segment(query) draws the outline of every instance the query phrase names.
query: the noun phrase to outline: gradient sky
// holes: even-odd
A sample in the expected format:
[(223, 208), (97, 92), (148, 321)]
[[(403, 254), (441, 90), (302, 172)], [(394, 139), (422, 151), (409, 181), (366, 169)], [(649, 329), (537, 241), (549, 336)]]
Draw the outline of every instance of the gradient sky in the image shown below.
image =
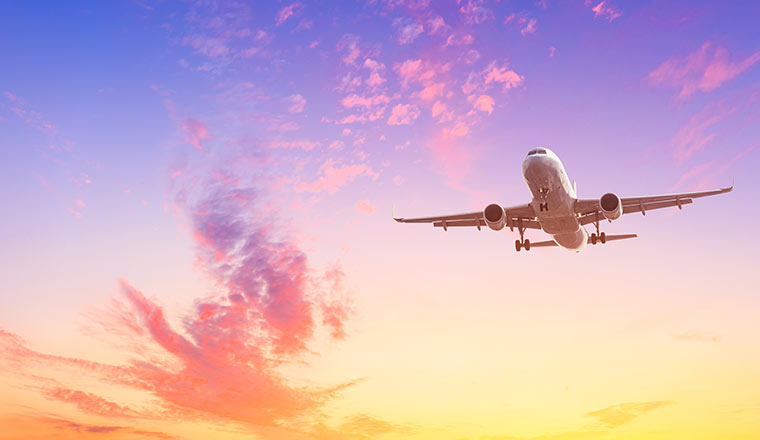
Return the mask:
[[(760, 4), (753, 1), (723, 2), (588, 0), (490, 1), (371, 0), (364, 2), (131, 1), (3, 2), (0, 7), (0, 243), (0, 439), (60, 438), (295, 439), (757, 439), (760, 435), (760, 296), (757, 265), (760, 174)], [(639, 238), (573, 253), (553, 248), (514, 253), (515, 232), (440, 229), (392, 222), (391, 207), (401, 216), (447, 214), (530, 201), (519, 167), (526, 152), (539, 145), (554, 149), (583, 198), (614, 191), (625, 197), (737, 185), (733, 193), (602, 225), (607, 233), (638, 233)], [(541, 231), (528, 231), (530, 240), (546, 239)]]

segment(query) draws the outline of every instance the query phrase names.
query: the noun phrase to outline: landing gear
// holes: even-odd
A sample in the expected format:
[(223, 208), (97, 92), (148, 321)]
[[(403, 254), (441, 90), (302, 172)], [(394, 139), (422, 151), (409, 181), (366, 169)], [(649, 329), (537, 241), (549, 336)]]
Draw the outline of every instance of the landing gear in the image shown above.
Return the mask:
[(530, 240), (516, 240), (515, 243), (515, 247), (518, 252), (523, 248), (527, 251), (531, 250), (530, 249)]
[(520, 239), (515, 241), (515, 249), (519, 252), (523, 247), (526, 251), (530, 251), (530, 240), (524, 239), (524, 233), (527, 228), (522, 226), (522, 218), (518, 222), (518, 230), (520, 234)]
[(597, 244), (597, 240), (601, 242), (601, 244), (605, 244), (606, 242), (606, 234), (603, 232), (600, 233), (599, 228), (599, 214), (597, 211), (596, 216), (596, 218), (594, 222), (594, 224), (596, 228), (596, 233), (592, 233), (590, 237), (591, 243), (593, 245)]

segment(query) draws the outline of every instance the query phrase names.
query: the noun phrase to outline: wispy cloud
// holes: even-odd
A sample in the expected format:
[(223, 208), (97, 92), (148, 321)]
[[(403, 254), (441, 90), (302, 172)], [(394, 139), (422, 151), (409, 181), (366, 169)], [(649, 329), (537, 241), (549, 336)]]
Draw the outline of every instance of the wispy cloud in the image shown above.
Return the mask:
[(397, 40), (399, 44), (404, 45), (411, 44), (417, 37), (423, 33), (424, 29), (421, 24), (407, 17), (399, 17), (393, 20), (393, 27), (397, 29)]
[(699, 91), (704, 92), (709, 92), (740, 75), (760, 61), (760, 50), (741, 60), (733, 60), (728, 50), (722, 47), (716, 46), (709, 41), (704, 43), (698, 50), (684, 57), (674, 56), (662, 63), (647, 76), (650, 85), (679, 89), (678, 98), (687, 98)]
[(280, 26), (291, 17), (298, 13), (304, 6), (299, 2), (295, 2), (281, 9), (278, 12), (275, 19), (275, 25)]
[(185, 142), (199, 150), (203, 150), (204, 148), (201, 142), (205, 140), (211, 139), (208, 128), (201, 122), (193, 118), (186, 118), (181, 127), (185, 137), (184, 138)]
[(585, 6), (590, 7), (594, 13), (594, 17), (596, 18), (600, 17), (607, 20), (611, 22), (618, 18), (622, 16), (622, 12), (612, 5), (605, 0), (600, 1), (592, 0), (585, 0)]
[(320, 168), (321, 176), (310, 182), (304, 182), (298, 185), (298, 190), (307, 192), (318, 193), (324, 191), (330, 194), (334, 194), (339, 191), (341, 187), (360, 176), (369, 176), (376, 180), (378, 175), (366, 164), (337, 165), (331, 160), (327, 160)]
[(615, 428), (632, 422), (637, 417), (662, 407), (671, 403), (670, 401), (651, 401), (649, 402), (631, 402), (614, 405), (598, 410), (587, 413), (587, 416), (595, 418), (603, 425), (609, 428)]

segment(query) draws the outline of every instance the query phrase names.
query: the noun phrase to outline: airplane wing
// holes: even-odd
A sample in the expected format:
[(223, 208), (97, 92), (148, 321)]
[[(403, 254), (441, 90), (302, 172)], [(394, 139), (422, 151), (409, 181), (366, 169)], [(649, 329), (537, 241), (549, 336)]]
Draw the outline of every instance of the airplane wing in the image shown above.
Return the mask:
[[(636, 212), (640, 212), (645, 216), (647, 211), (669, 207), (678, 206), (680, 210), (683, 205), (692, 203), (693, 199), (726, 193), (733, 190), (733, 185), (729, 187), (706, 191), (674, 194), (621, 198), (623, 214), (627, 214)], [(576, 214), (579, 214), (579, 222), (583, 225), (592, 223), (603, 218), (600, 210), (599, 199), (577, 199), (575, 207)]]
[[(468, 213), (412, 218), (393, 217), (397, 222), (404, 223), (432, 223), (434, 227), (441, 227), (446, 230), (450, 227), (477, 227), (479, 230), (486, 225), (483, 211), (477, 211)], [(540, 225), (535, 219), (535, 212), (530, 204), (521, 205), (504, 208), (507, 219), (507, 226), (514, 227), (521, 223), (523, 227), (531, 229), (541, 229)]]

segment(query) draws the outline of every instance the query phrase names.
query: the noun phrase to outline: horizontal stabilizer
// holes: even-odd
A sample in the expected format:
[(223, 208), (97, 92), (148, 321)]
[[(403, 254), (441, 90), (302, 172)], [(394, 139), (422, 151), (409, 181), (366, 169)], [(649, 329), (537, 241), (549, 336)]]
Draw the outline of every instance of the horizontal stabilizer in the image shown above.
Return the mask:
[[(635, 238), (638, 236), (635, 234), (621, 234), (619, 235), (606, 235), (606, 241), (610, 241), (626, 239)], [(589, 237), (588, 242), (588, 244), (591, 244), (591, 240)], [(599, 243), (599, 241), (596, 242)]]
[(538, 247), (545, 247), (558, 246), (557, 243), (552, 240), (548, 241), (534, 242), (530, 242), (530, 246), (531, 248)]

